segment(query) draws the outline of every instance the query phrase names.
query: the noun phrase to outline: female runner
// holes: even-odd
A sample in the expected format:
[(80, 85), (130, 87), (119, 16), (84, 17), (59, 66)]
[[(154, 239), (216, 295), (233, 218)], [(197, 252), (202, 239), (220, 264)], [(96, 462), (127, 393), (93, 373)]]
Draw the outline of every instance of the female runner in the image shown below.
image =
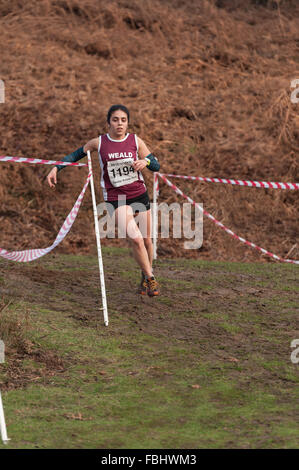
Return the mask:
[[(157, 160), (140, 137), (135, 134), (127, 133), (130, 115), (128, 109), (122, 105), (112, 105), (107, 113), (108, 133), (93, 139), (80, 148), (63, 158), (62, 161), (75, 162), (86, 156), (88, 151), (98, 151), (101, 173), (101, 185), (108, 212), (112, 215), (115, 210), (115, 220), (119, 230), (127, 235), (132, 244), (134, 257), (142, 271), (140, 286), (138, 292), (143, 295), (147, 294), (151, 297), (159, 295), (159, 286), (154, 276), (152, 267), (153, 259), (153, 248), (151, 236), (151, 214), (150, 203), (142, 172), (146, 168), (152, 171), (158, 171), (160, 166)], [(65, 167), (57, 165), (48, 173), (47, 180), (50, 187), (54, 187), (57, 182), (57, 173)], [(139, 228), (133, 217), (139, 211)]]

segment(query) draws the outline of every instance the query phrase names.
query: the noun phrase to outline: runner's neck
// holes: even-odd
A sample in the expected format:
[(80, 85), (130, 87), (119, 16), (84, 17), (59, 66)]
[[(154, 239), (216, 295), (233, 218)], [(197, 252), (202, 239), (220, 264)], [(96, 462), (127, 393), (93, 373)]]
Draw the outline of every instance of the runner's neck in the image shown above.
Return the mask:
[(116, 142), (120, 142), (124, 141), (128, 137), (129, 133), (127, 133), (123, 136), (121, 138), (117, 138), (117, 136), (114, 136), (108, 133), (107, 132), (107, 136), (109, 140)]

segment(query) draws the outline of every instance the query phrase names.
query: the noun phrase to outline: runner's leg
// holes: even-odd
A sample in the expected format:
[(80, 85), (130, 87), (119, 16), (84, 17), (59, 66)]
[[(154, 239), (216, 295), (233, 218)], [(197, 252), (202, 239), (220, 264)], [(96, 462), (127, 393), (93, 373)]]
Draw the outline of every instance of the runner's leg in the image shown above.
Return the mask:
[(123, 233), (125, 232), (131, 242), (133, 250), (134, 257), (136, 261), (139, 265), (141, 269), (147, 277), (152, 277), (152, 269), (147, 250), (145, 246), (144, 240), (142, 235), (136, 223), (134, 218), (132, 209), (130, 206), (124, 205), (117, 208), (115, 212), (117, 226)]
[(153, 246), (151, 234), (151, 225), (152, 221), (151, 216), (151, 209), (147, 210), (149, 211), (139, 212), (138, 215), (139, 228), (143, 237), (145, 247), (147, 251), (151, 267), (152, 269), (153, 259)]
[[(141, 233), (143, 237), (145, 247), (147, 251), (150, 264), (152, 270), (153, 254), (153, 248), (151, 236), (151, 211), (149, 210), (147, 211), (141, 212), (138, 214), (138, 218), (139, 228)], [(139, 293), (143, 295), (147, 294), (151, 297), (157, 296), (160, 292), (159, 285), (154, 276), (145, 280), (142, 275), (141, 286), (140, 284)]]

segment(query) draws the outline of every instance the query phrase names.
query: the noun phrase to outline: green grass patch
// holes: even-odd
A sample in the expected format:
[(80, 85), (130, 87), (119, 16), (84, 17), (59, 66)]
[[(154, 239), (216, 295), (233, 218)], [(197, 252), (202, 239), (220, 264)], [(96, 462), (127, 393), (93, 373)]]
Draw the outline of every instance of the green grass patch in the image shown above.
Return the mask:
[[(296, 267), (270, 264), (221, 263), (193, 260), (157, 260), (155, 270), (162, 287), (161, 295), (155, 299), (139, 298), (131, 287), (139, 283), (139, 270), (127, 249), (104, 248), (104, 265), (113, 276), (108, 282), (109, 327), (105, 327), (100, 309), (97, 257), (57, 255), (15, 271), (13, 264), (0, 264), (0, 273), (4, 280), (7, 292), (0, 305), (0, 335), (7, 347), (5, 364), (0, 364), (0, 380), (8, 432), (11, 441), (4, 447), (13, 449), (22, 448), (158, 448), (289, 448), (296, 447), (296, 387), (298, 380), (298, 366), (290, 362), (290, 341), (296, 337), (295, 323), (296, 299)], [(31, 283), (22, 282), (22, 296), (9, 284), (11, 275), (14, 282), (24, 273)], [(72, 271), (70, 284), (61, 286), (60, 271)], [(168, 275), (170, 267), (181, 274), (179, 279)], [(218, 279), (222, 279), (222, 293), (217, 291)], [(36, 274), (37, 267), (42, 267), (41, 278)], [(262, 290), (255, 290), (257, 277)]]

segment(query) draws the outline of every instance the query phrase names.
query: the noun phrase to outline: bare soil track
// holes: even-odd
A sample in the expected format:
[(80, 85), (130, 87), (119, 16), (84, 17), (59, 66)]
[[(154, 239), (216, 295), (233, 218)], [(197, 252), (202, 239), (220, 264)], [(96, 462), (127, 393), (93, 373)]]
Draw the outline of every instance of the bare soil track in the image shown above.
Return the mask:
[[(105, 330), (100, 310), (99, 276), (96, 258), (76, 259), (52, 255), (26, 266), (4, 261), (0, 265), (1, 304), (3, 309), (10, 301), (17, 306), (19, 302), (27, 308), (21, 307), (18, 323), (8, 338), (8, 353), (11, 358), (5, 387), (12, 388), (23, 386), (41, 376), (46, 379), (54, 374), (64, 373), (77, 358), (66, 355), (61, 359), (55, 352), (40, 347), (38, 341), (31, 342), (15, 335), (18, 328), (26, 331), (26, 309), (30, 318), (30, 304), (36, 309), (55, 312), (78, 321), (78, 332), (83, 328), (96, 328), (121, 341), (123, 347), (134, 349), (134, 341), (130, 335), (136, 330), (157, 339), (157, 350), (161, 349), (162, 356), (167, 355), (167, 343), (175, 340), (190, 351), (187, 368), (196, 360), (194, 353), (207, 363), (230, 363), (241, 366), (231, 371), (243, 388), (247, 383), (262, 382), (268, 389), (293, 387), (293, 379), (286, 372), (290, 364), (290, 341), (297, 336), (295, 317), (298, 310), (298, 290), (296, 286), (296, 267), (280, 265), (268, 265), (259, 269), (257, 265), (219, 264), (184, 261), (166, 259), (157, 263), (156, 273), (161, 283), (161, 296), (155, 299), (139, 296), (136, 292), (139, 275), (132, 258), (128, 257), (125, 251), (121, 255), (113, 249), (104, 253), (105, 272), (110, 320), (110, 326)], [(22, 361), (26, 356), (42, 364), (40, 369), (36, 368), (29, 374), (24, 374), (21, 367)], [(272, 364), (280, 361), (281, 365), (276, 369), (264, 367), (263, 363)]]

